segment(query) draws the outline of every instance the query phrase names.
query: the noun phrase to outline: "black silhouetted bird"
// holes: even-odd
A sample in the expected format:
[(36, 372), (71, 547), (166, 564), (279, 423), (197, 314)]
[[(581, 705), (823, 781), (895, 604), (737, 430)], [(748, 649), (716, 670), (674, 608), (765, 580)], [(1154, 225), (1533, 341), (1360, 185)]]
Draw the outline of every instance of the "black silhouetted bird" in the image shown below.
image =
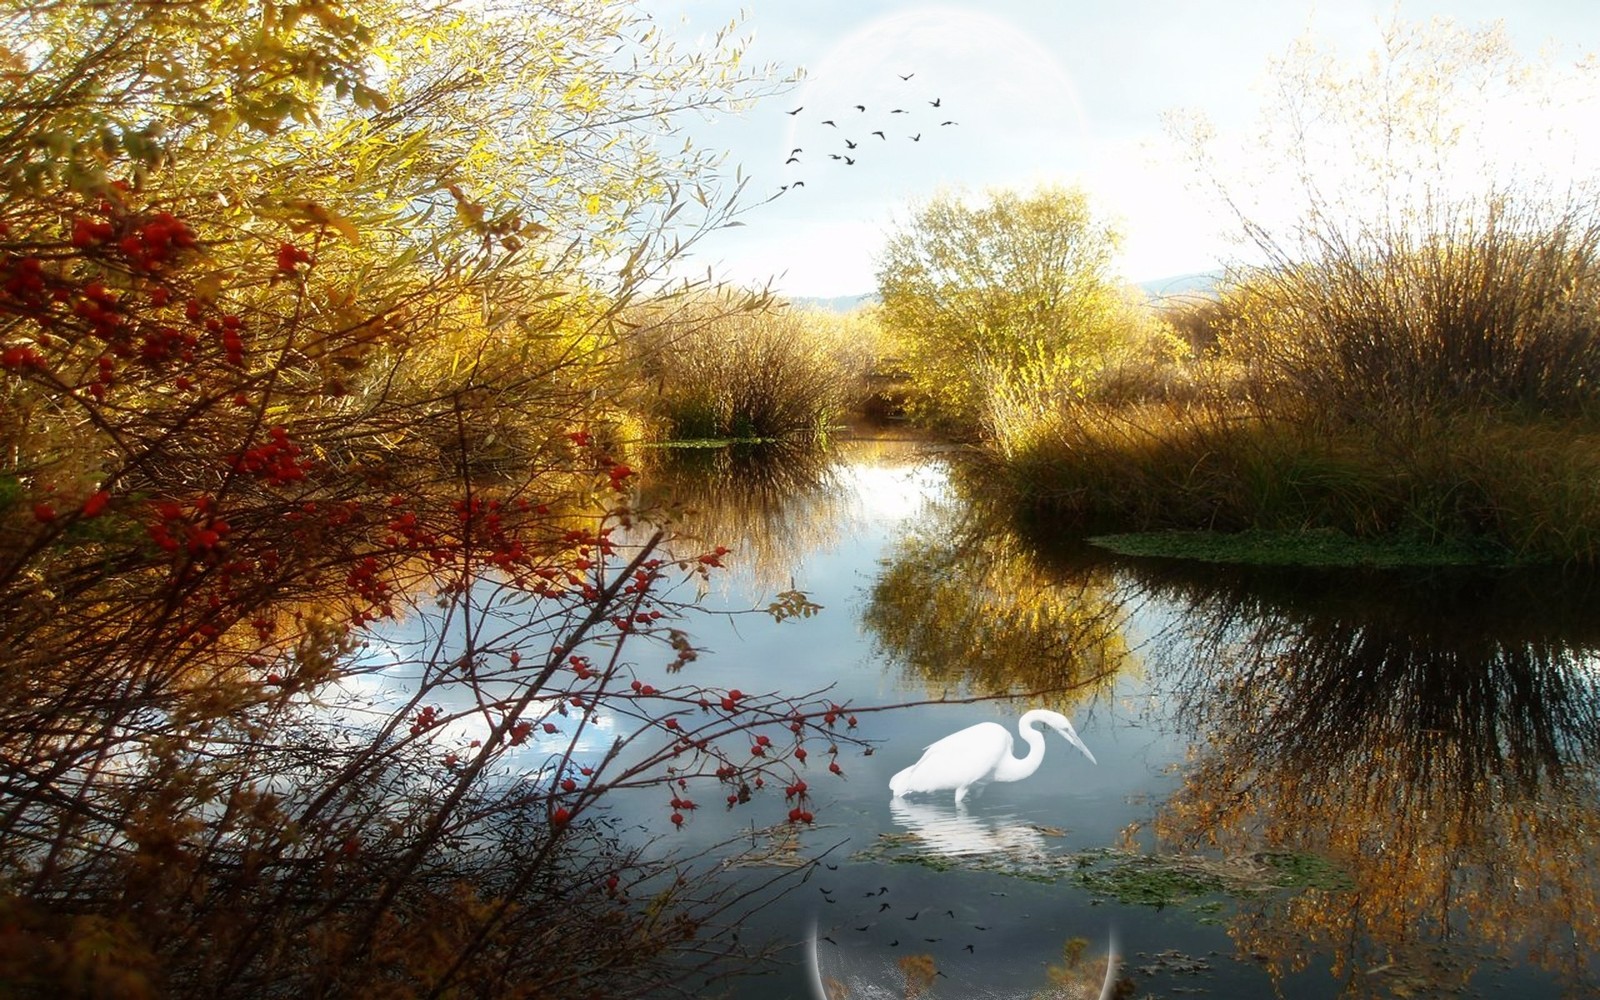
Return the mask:
[(877, 136), (881, 139), (886, 139), (885, 134), (881, 131), (876, 130), (870, 133)]
[[(804, 151), (803, 148), (797, 147), (791, 150), (790, 155), (794, 155)], [(830, 870), (836, 870), (837, 866), (829, 866)]]
[(865, 105), (858, 104), (858, 105), (853, 106), (859, 111), (863, 112), (867, 109)]
[(785, 165), (793, 163), (800, 162), (798, 157), (791, 156), (785, 161)]
[(897, 109), (892, 109), (891, 114), (910, 113), (903, 109), (895, 108)]
[(837, 942), (832, 939), (832, 938), (824, 935), (821, 939), (837, 946)]
[(856, 162), (853, 158), (846, 156), (843, 161), (848, 165), (852, 165)]
[(940, 123), (941, 126), (958, 125), (959, 123), (953, 120), (947, 120)]
[(889, 908), (891, 904), (885, 903), (880, 904), (880, 913)]
[(804, 106), (800, 106), (795, 109), (786, 112), (786, 114), (791, 115), (795, 115), (803, 110)]
[(806, 186), (804, 181), (796, 181), (791, 185), (797, 188)]
[(857, 148), (857, 144), (852, 141), (848, 139), (844, 141), (848, 149), (853, 149)]
[(929, 102), (930, 106), (935, 107), (940, 107), (941, 105), (942, 98), (936, 98)]
[(908, 137), (914, 142), (919, 142), (921, 138), (921, 134), (919, 133)]
[(965, 950), (969, 952), (974, 952), (974, 948), (972, 944), (965, 945)]
[(844, 159), (842, 155), (833, 153), (829, 153), (828, 155), (831, 159), (838, 160)]
[(896, 940), (891, 941), (889, 947), (897, 947), (899, 943), (897, 938)]
[(903, 81), (907, 81), (913, 77), (916, 73), (912, 73), (904, 74), (899, 76)]
[(837, 127), (836, 123), (832, 120), (824, 120), (820, 123), (834, 127)]

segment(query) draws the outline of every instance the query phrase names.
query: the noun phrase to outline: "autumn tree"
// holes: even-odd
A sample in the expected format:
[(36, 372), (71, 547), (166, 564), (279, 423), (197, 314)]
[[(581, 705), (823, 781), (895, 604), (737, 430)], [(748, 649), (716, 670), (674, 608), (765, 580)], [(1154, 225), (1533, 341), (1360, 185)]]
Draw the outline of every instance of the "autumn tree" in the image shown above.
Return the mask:
[(1271, 66), (1257, 130), (1224, 136), (1197, 112), (1173, 120), (1204, 182), (1246, 242), (1232, 277), (1230, 354), (1253, 376), (1249, 396), (1282, 416), (1347, 425), (1395, 427), (1399, 439), (1449, 410), (1515, 407), (1532, 412), (1574, 414), (1591, 407), (1600, 361), (1600, 201), (1581, 110), (1600, 99), (1593, 58), (1522, 57), (1502, 24), (1476, 26), (1445, 19), (1410, 23), (1396, 14), (1376, 24), (1375, 45), (1362, 57), (1350, 58), (1308, 32)]
[(944, 192), (923, 203), (891, 233), (878, 261), (877, 277), (884, 328), (897, 338), (915, 389), (917, 406), (925, 416), (970, 430), (993, 422), (993, 397), (1021, 387), (1079, 391), (1127, 340), (1134, 317), (1112, 271), (1118, 235), (1092, 214), (1086, 194), (1079, 190), (1047, 185), (1028, 192), (995, 189), (979, 200), (956, 192)]
[[(603, 995), (691, 988), (727, 951), (702, 939), (728, 897), (683, 875), (685, 859), (641, 854), (590, 821), (616, 788), (653, 796), (668, 832), (714, 801), (800, 824), (812, 819), (803, 770), (839, 775), (855, 719), (825, 698), (698, 686), (676, 588), (718, 570), (729, 553), (644, 528), (623, 443), (610, 430), (615, 318), (701, 230), (727, 220), (739, 182), (720, 179), (715, 158), (667, 139), (680, 112), (735, 107), (769, 86), (763, 69), (738, 69), (739, 42), (723, 34), (705, 51), (674, 53), (628, 4), (169, 3), (49, 1), (0, 14), (0, 595), (0, 978), (25, 990), (104, 995)], [(374, 631), (425, 612), (432, 625), (416, 643)], [(579, 750), (603, 722), (621, 735), (596, 757)]]

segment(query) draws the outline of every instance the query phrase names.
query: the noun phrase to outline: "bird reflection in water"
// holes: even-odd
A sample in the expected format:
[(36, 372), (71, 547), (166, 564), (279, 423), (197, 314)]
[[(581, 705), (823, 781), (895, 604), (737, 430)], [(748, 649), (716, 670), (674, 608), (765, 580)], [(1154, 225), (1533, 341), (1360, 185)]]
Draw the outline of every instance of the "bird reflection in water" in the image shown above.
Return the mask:
[(1039, 829), (1015, 816), (970, 815), (964, 806), (929, 802), (914, 802), (900, 797), (890, 801), (890, 812), (894, 822), (919, 838), (919, 848), (949, 856), (1000, 855), (1022, 859), (1047, 854), (1047, 844)]

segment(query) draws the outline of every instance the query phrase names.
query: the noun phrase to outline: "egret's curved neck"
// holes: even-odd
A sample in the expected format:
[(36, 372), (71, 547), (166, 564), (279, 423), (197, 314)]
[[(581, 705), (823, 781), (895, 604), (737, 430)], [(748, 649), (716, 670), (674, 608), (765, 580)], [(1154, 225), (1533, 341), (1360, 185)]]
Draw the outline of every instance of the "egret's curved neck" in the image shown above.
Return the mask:
[(1018, 728), (1029, 749), (1026, 757), (1018, 758), (1008, 752), (996, 768), (994, 774), (994, 780), (1002, 782), (1022, 780), (1032, 775), (1042, 764), (1045, 742), (1043, 735), (1033, 727), (1034, 719), (1028, 717), (1033, 713), (1027, 713), (1019, 720)]

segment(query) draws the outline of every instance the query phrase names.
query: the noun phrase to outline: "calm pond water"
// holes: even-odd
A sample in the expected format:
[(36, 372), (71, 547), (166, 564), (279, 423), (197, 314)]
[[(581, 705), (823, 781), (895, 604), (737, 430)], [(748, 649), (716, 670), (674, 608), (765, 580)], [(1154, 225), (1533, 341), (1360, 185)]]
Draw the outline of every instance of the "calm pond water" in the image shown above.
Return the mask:
[[(699, 809), (681, 831), (662, 832), (660, 793), (614, 803), (614, 827), (654, 852), (691, 852), (735, 837), (766, 863), (711, 866), (707, 877), (754, 885), (788, 871), (787, 891), (741, 920), (741, 935), (782, 946), (768, 974), (729, 984), (735, 999), (901, 997), (921, 982), (930, 997), (1099, 996), (1112, 940), (1133, 995), (1257, 997), (1580, 996), (1600, 986), (1599, 850), (1600, 590), (1560, 574), (1258, 572), (1121, 560), (995, 522), (962, 503), (944, 455), (910, 441), (854, 440), (824, 463), (709, 452), (682, 457), (647, 488), (686, 501), (685, 527), (735, 550), (734, 568), (702, 595), (707, 614), (688, 623), (705, 654), (688, 667), (697, 683), (796, 693), (830, 688), (833, 700), (866, 707), (1014, 691), (1057, 691), (1011, 701), (919, 705), (861, 717), (874, 752), (842, 748), (843, 778), (813, 766), (814, 828), (754, 830), (750, 810)], [(892, 803), (887, 781), (937, 738), (983, 720), (1013, 725), (1021, 711), (1043, 705), (1070, 715), (1098, 765), (1047, 731), (1044, 764), (1026, 781), (995, 785), (957, 809), (949, 793)], [(794, 587), (806, 591), (823, 611), (781, 623), (745, 612)], [(623, 722), (596, 728), (595, 754)]]

